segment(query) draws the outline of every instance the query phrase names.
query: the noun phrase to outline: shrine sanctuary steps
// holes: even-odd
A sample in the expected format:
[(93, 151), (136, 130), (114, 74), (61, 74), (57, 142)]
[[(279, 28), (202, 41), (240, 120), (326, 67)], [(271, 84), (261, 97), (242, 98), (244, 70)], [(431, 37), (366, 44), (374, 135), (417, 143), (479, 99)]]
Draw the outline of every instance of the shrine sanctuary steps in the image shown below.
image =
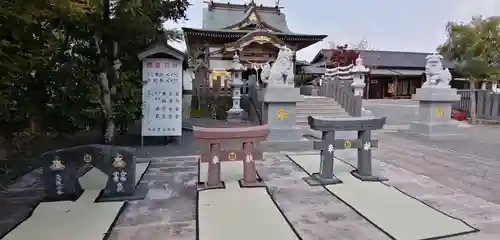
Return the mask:
[(304, 96), (304, 102), (297, 102), (296, 117), (296, 122), (298, 126), (308, 127), (307, 118), (308, 116), (312, 116), (320, 118), (327, 118), (348, 117), (348, 114), (334, 99), (330, 98), (314, 96)]

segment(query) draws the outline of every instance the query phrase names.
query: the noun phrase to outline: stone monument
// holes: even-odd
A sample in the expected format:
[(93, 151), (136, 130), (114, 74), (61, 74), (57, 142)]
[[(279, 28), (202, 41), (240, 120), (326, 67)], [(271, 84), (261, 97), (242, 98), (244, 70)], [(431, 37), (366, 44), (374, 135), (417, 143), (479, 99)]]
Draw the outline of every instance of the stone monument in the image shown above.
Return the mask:
[[(56, 150), (44, 153), (40, 157), (40, 161), (42, 165), (44, 186), (46, 201), (61, 201), (76, 200), (85, 189), (102, 190), (97, 202), (106, 201), (136, 200), (143, 199), (147, 194), (148, 190), (146, 185), (138, 185), (139, 181), (149, 164), (137, 164), (133, 149), (106, 145), (94, 144)], [(98, 171), (86, 171), (95, 167)]]
[(268, 124), (270, 131), (267, 140), (269, 142), (282, 142), (291, 146), (293, 146), (288, 143), (292, 142), (303, 141), (302, 131), (296, 124), (296, 103), (304, 100), (304, 98), (300, 93), (300, 88), (295, 88), (294, 83), (294, 74), (293, 61), (294, 51), (282, 45), (275, 62), (271, 68), (268, 63), (263, 69), (261, 76), (263, 82), (267, 83), (267, 87), (262, 89), (258, 94), (258, 100), (263, 103), (262, 114), (262, 118), (263, 124)]
[(421, 88), (416, 90), (416, 93), (412, 95), (412, 100), (419, 101), (418, 120), (410, 124), (410, 132), (424, 136), (429, 139), (436, 139), (445, 138), (454, 135), (461, 135), (455, 125), (451, 121), (451, 108), (453, 102), (460, 100), (460, 95), (457, 94), (457, 90), (452, 88), (449, 84), (452, 78), (450, 71), (442, 67), (442, 56), (437, 54), (433, 54), (426, 57), (426, 80)]
[(232, 68), (227, 70), (232, 74), (232, 106), (227, 112), (228, 116), (227, 119), (228, 121), (241, 120), (242, 116), (243, 110), (240, 105), (241, 97), (241, 86), (243, 85), (242, 78), (242, 72), (245, 71), (245, 67), (240, 63), (239, 55), (235, 52), (233, 59)]

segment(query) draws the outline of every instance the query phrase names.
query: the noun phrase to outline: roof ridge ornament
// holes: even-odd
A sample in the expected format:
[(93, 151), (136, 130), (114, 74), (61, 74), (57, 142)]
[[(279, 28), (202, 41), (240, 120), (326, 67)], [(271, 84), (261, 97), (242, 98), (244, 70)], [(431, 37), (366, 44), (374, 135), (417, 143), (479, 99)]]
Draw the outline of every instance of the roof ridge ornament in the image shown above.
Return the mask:
[(282, 31), (272, 26), (263, 20), (258, 11), (257, 12), (257, 7), (254, 1), (252, 0), (245, 11), (245, 17), (240, 21), (234, 24), (228, 26), (223, 29), (241, 30), (246, 27), (251, 26), (255, 26), (255, 28), (263, 28), (271, 30), (275, 32), (282, 32)]

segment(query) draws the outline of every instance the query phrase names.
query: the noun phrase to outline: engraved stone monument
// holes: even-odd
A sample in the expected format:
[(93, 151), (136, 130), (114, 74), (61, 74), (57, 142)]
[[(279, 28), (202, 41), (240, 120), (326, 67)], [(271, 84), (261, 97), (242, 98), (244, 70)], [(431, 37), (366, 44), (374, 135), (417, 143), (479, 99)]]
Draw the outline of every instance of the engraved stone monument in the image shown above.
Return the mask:
[[(45, 190), (46, 200), (51, 201), (66, 200), (73, 200), (77, 199), (84, 189), (102, 190), (100, 196), (96, 201), (114, 201), (143, 199), (147, 193), (147, 188), (142, 188), (138, 192), (138, 178), (142, 177), (137, 175), (137, 165), (133, 151), (125, 148), (95, 144), (57, 150), (45, 153), (40, 156), (43, 168), (43, 179), (45, 186)], [(142, 163), (141, 175), (146, 170)]]
[(39, 156), (42, 163), (43, 175), (43, 179), (45, 186), (45, 190), (46, 200), (51, 201), (76, 200), (83, 191), (78, 181), (76, 161), (67, 161), (69, 156), (62, 151), (52, 151)]
[(270, 132), (266, 142), (281, 142), (287, 144), (299, 141), (304, 141), (300, 128), (296, 126), (296, 103), (304, 100), (304, 98), (300, 93), (300, 88), (295, 88), (294, 83), (294, 75), (293, 60), (294, 52), (283, 45), (279, 52), (276, 60), (272, 67), (264, 67), (262, 73), (263, 82), (267, 83), (267, 87), (261, 90), (258, 94), (258, 100), (263, 103), (262, 116), (263, 124), (268, 124), (270, 128)]
[(418, 120), (410, 124), (410, 130), (411, 132), (425, 137), (429, 139), (437, 139), (444, 138), (455, 135), (462, 135), (451, 121), (451, 108), (453, 102), (460, 100), (460, 95), (457, 94), (457, 90), (452, 88), (449, 84), (452, 78), (450, 71), (443, 68), (442, 61), (442, 56), (437, 54), (433, 54), (426, 57), (426, 80), (421, 88), (416, 90), (416, 93), (412, 95), (412, 100), (419, 101)]

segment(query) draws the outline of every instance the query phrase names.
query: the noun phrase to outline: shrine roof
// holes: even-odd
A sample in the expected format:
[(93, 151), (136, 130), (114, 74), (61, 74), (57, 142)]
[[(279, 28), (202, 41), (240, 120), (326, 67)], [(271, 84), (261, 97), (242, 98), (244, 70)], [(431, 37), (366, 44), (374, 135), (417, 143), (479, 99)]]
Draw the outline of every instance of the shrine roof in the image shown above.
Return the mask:
[[(185, 34), (202, 36), (223, 37), (242, 37), (256, 30), (243, 30), (221, 29), (214, 29), (208, 30), (210, 29), (188, 28), (184, 27), (182, 29)], [(279, 37), (285, 38), (289, 37), (290, 38), (294, 38), (294, 40), (319, 41), (320, 41), (327, 37), (327, 35), (305, 34), (296, 33), (288, 32), (270, 32), (270, 33)]]
[[(424, 68), (426, 61), (425, 57), (433, 53), (414, 52), (392, 51), (363, 50), (362, 50), (353, 50), (360, 53), (363, 59), (365, 64), (371, 66), (383, 67), (396, 68)], [(333, 49), (321, 49), (318, 53), (313, 59), (310, 63), (315, 66), (324, 66), (326, 59), (332, 55)], [(443, 66), (450, 69), (454, 68), (454, 63), (446, 59), (443, 59)]]
[(203, 9), (203, 28), (211, 30), (222, 29), (238, 23), (244, 21), (250, 11), (254, 11), (259, 16), (262, 21), (281, 32), (290, 33), (292, 32), (288, 27), (285, 14), (279, 11), (279, 8), (272, 7), (258, 6), (254, 4), (246, 5), (221, 3), (214, 3)]

